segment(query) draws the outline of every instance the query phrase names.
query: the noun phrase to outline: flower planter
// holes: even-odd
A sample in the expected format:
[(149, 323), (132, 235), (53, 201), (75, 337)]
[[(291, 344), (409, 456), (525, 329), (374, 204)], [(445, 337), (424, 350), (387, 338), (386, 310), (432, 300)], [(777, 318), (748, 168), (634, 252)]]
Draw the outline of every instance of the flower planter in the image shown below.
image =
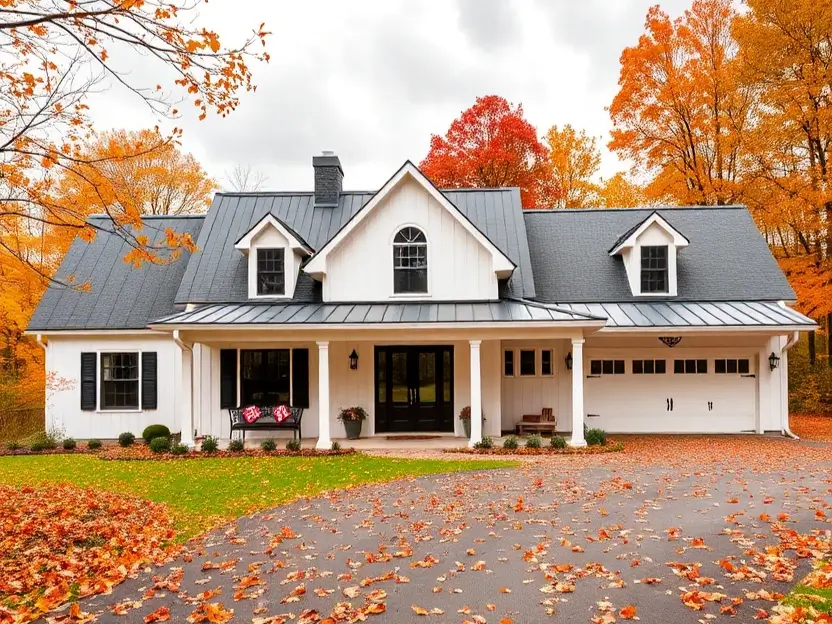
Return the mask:
[(465, 435), (465, 437), (470, 439), (471, 435), (471, 420), (469, 419), (464, 419), (460, 422), (462, 422)]
[(359, 438), (361, 433), (362, 425), (363, 421), (359, 420), (344, 420), (343, 422), (346, 434), (347, 439), (353, 440)]

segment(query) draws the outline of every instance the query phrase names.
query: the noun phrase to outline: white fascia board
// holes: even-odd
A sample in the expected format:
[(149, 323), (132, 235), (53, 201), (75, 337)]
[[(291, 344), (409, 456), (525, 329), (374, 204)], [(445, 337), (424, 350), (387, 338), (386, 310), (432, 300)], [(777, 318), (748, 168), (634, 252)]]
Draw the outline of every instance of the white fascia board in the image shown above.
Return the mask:
[(685, 247), (689, 245), (689, 240), (671, 225), (658, 213), (654, 212), (646, 219), (641, 224), (629, 237), (617, 245), (614, 249), (609, 252), (609, 256), (614, 256), (620, 253), (623, 249), (627, 248), (634, 247), (637, 239), (644, 231), (652, 225), (656, 224), (668, 233), (673, 238), (673, 245), (677, 248)]
[(497, 274), (510, 275), (517, 266), (464, 216), (455, 205), (448, 200), (422, 173), (413, 163), (407, 161), (364, 206), (350, 219), (346, 225), (315, 254), (304, 268), (306, 273), (319, 276), (326, 273), (326, 256), (337, 247), (381, 202), (400, 182), (408, 176), (416, 181), (442, 206), (481, 244), (493, 255), (493, 269)]
[(291, 248), (305, 255), (310, 255), (311, 252), (307, 245), (300, 240), (277, 219), (271, 213), (267, 214), (256, 224), (235, 244), (235, 248), (246, 253), (250, 250), (253, 239), (267, 227), (269, 226), (273, 227), (288, 240)]
[(775, 335), (789, 333), (796, 331), (810, 331), (815, 329), (811, 326), (801, 325), (760, 325), (748, 326), (728, 325), (726, 326), (691, 326), (687, 327), (673, 326), (646, 327), (642, 326), (630, 326), (626, 327), (608, 326), (603, 328), (599, 333), (604, 334), (630, 334), (634, 333), (665, 336), (670, 335), (682, 335), (716, 333), (720, 334), (731, 333), (743, 334), (754, 333)]

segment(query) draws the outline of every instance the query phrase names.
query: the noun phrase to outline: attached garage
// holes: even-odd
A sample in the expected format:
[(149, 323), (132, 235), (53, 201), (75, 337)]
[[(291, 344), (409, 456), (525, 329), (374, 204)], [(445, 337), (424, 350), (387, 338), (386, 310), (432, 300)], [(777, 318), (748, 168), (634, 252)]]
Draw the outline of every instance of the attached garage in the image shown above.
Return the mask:
[(721, 354), (676, 354), (669, 356), (630, 359), (588, 352), (585, 361), (585, 405), (587, 427), (601, 427), (609, 432), (694, 433), (725, 433), (752, 432), (757, 429), (757, 353), (726, 357)]

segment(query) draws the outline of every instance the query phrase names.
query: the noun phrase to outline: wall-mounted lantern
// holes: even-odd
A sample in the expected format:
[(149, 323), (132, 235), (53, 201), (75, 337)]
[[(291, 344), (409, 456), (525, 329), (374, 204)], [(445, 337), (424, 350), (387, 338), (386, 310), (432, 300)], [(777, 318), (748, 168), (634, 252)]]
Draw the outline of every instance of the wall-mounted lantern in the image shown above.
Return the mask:
[(358, 355), (354, 348), (349, 356), (349, 366), (351, 370), (357, 370), (358, 366)]
[(572, 370), (573, 362), (573, 357), (571, 351), (569, 351), (565, 359), (566, 368), (571, 371)]
[(778, 368), (780, 359), (773, 351), (769, 356), (768, 361), (769, 359), (770, 370), (773, 371), (777, 368)]

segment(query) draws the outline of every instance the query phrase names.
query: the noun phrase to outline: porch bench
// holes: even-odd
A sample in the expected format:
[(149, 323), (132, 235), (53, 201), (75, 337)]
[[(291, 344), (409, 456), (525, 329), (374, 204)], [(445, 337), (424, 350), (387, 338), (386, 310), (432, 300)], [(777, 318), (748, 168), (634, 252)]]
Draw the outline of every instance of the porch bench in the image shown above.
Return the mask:
[(245, 438), (245, 431), (292, 430), (294, 439), (301, 439), (301, 425), (303, 413), (303, 408), (297, 407), (290, 407), (290, 416), (280, 423), (276, 422), (273, 415), (273, 409), (278, 406), (257, 406), (261, 412), (261, 416), (256, 420), (250, 423), (243, 418), (243, 411), (247, 406), (228, 409), (231, 422), (231, 433), (241, 430), (243, 442)]
[(537, 415), (523, 415), (521, 422), (517, 426), (517, 433), (523, 436), (524, 430), (528, 430), (542, 432), (549, 432), (552, 434), (556, 433), (557, 421), (552, 408), (543, 408), (541, 414)]

